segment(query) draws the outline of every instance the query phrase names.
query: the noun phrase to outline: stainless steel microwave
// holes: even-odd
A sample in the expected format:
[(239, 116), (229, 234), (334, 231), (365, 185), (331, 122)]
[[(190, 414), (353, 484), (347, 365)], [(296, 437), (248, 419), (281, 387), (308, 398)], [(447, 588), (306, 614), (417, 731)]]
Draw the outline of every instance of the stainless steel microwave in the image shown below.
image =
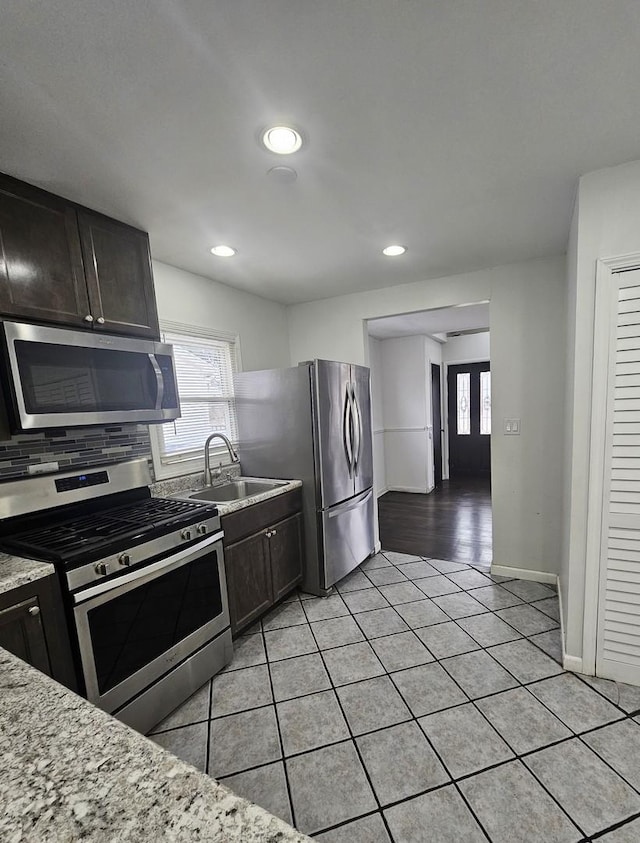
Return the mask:
[(4, 321), (2, 327), (4, 357), (2, 375), (2, 387), (11, 427), (14, 432), (54, 428), (131, 422), (156, 423), (172, 420), (180, 416), (180, 409), (172, 347), (158, 342)]

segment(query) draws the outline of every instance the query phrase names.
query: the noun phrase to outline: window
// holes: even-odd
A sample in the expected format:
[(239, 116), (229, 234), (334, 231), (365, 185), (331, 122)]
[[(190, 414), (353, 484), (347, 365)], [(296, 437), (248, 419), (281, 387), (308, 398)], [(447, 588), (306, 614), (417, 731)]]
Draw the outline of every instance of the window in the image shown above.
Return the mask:
[[(181, 417), (172, 422), (153, 426), (155, 434), (152, 438), (154, 465), (158, 478), (196, 471), (201, 467), (204, 443), (208, 435), (214, 432), (223, 433), (235, 444), (238, 437), (233, 392), (233, 375), (239, 369), (238, 362), (239, 353), (237, 337), (209, 331), (205, 329), (163, 322), (161, 328), (163, 341), (173, 344), (176, 376), (181, 407)], [(220, 453), (227, 455), (225, 444), (213, 442), (212, 453), (221, 448)]]
[(482, 371), (480, 374), (480, 435), (491, 435), (491, 375), (490, 371)]
[(456, 385), (456, 395), (457, 401), (456, 405), (457, 415), (457, 435), (470, 435), (470, 373), (466, 372), (457, 374)]

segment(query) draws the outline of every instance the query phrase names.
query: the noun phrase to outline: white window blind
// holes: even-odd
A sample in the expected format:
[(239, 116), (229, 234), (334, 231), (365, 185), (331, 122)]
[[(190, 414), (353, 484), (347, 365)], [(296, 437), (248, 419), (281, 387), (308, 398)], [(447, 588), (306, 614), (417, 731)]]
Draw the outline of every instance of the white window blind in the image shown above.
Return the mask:
[(238, 369), (238, 355), (237, 338), (207, 331), (203, 329), (163, 322), (161, 326), (163, 340), (173, 345), (177, 380), (181, 407), (181, 417), (172, 422), (159, 425), (158, 440), (160, 462), (164, 464), (190, 459), (201, 454), (208, 435), (214, 432), (224, 433), (233, 443), (237, 443), (237, 425), (233, 393), (233, 375)]

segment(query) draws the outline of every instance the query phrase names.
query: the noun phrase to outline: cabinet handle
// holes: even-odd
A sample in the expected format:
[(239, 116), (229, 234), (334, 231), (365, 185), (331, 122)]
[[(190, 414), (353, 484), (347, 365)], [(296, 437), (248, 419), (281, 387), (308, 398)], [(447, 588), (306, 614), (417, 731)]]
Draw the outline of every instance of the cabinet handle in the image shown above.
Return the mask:
[(273, 535), (272, 531), (268, 530), (267, 530), (265, 534), (266, 537), (269, 538)]
[(96, 319), (97, 324), (102, 325), (106, 322), (105, 321), (104, 317), (101, 316)]
[(84, 321), (88, 323), (92, 323), (94, 321), (94, 317), (90, 314), (88, 314), (84, 317)]
[(274, 528), (271, 533), (272, 536), (276, 535), (277, 532)]
[(28, 608), (28, 613), (32, 616), (36, 616), (40, 614), (40, 609), (39, 607), (34, 605)]

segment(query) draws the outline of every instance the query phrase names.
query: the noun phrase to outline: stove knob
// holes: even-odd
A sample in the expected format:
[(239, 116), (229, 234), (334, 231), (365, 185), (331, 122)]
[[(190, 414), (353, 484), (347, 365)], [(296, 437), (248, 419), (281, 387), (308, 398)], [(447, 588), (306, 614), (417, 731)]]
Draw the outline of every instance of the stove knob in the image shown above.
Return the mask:
[(197, 526), (197, 530), (198, 534), (202, 535), (206, 535), (207, 533), (207, 529), (208, 529), (206, 524), (201, 524)]
[(118, 560), (119, 564), (126, 567), (130, 566), (131, 562), (130, 555), (126, 553), (123, 553), (119, 555)]
[(181, 539), (187, 541), (191, 539), (191, 530), (189, 529), (183, 529), (181, 533)]
[(95, 572), (100, 576), (106, 576), (109, 572), (107, 563), (98, 563), (95, 567)]

